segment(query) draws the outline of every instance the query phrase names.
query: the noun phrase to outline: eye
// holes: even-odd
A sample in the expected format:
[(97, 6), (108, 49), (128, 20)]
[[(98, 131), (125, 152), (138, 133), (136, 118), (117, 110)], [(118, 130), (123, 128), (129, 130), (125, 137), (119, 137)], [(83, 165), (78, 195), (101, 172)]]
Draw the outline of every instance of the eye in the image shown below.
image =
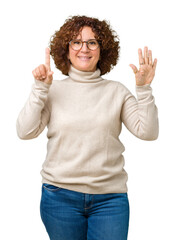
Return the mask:
[(89, 43), (87, 44), (92, 45), (97, 45), (98, 44), (96, 40), (91, 40), (87, 42)]
[(81, 43), (81, 41), (79, 40), (74, 40), (71, 42), (75, 45), (80, 45)]

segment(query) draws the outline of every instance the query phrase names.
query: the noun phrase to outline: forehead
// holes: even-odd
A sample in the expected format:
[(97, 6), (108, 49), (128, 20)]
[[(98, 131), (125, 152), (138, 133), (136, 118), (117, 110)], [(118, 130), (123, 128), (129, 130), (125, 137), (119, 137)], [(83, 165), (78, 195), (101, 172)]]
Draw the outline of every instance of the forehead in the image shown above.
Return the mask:
[(76, 37), (79, 39), (81, 39), (86, 40), (95, 38), (95, 34), (92, 30), (91, 27), (85, 26), (84, 26), (77, 35)]

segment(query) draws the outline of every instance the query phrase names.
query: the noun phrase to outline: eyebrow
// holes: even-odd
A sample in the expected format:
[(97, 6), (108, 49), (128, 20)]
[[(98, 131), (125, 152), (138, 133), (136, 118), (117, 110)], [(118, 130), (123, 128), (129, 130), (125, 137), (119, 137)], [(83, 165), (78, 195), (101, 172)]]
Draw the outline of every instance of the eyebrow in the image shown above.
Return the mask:
[[(89, 38), (91, 39), (87, 39), (86, 41), (93, 40), (97, 40), (94, 38)], [(72, 40), (81, 40), (82, 42), (82, 39), (80, 38), (76, 38)]]

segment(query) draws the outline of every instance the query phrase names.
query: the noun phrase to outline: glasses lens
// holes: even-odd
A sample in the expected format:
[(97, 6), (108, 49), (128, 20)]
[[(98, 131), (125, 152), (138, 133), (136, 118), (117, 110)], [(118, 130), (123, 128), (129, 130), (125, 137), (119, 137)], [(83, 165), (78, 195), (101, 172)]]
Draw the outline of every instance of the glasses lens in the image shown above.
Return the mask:
[(82, 44), (81, 40), (72, 40), (70, 43), (70, 44), (72, 48), (72, 49), (77, 50), (79, 50), (81, 48)]
[(86, 43), (88, 44), (88, 48), (91, 50), (96, 50), (99, 46), (99, 45), (97, 40), (90, 40)]
[(93, 39), (89, 40), (86, 42), (86, 41), (82, 43), (82, 41), (78, 39), (74, 39), (76, 40), (72, 40), (70, 43), (72, 49), (77, 51), (81, 49), (82, 48), (82, 44), (85, 43), (86, 43), (88, 48), (91, 50), (96, 50), (99, 46), (99, 44), (97, 40)]

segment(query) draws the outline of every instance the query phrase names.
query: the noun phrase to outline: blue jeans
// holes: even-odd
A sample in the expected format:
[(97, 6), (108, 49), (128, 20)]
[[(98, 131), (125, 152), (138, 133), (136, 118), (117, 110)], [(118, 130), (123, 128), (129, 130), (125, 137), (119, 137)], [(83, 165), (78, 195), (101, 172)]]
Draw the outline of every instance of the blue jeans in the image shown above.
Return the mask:
[(88, 194), (57, 187), (49, 184), (42, 184), (42, 193), (40, 207), (41, 218), (44, 224), (48, 234), (51, 240), (127, 240), (128, 229), (129, 223), (129, 204), (128, 197), (127, 193), (94, 194)]

